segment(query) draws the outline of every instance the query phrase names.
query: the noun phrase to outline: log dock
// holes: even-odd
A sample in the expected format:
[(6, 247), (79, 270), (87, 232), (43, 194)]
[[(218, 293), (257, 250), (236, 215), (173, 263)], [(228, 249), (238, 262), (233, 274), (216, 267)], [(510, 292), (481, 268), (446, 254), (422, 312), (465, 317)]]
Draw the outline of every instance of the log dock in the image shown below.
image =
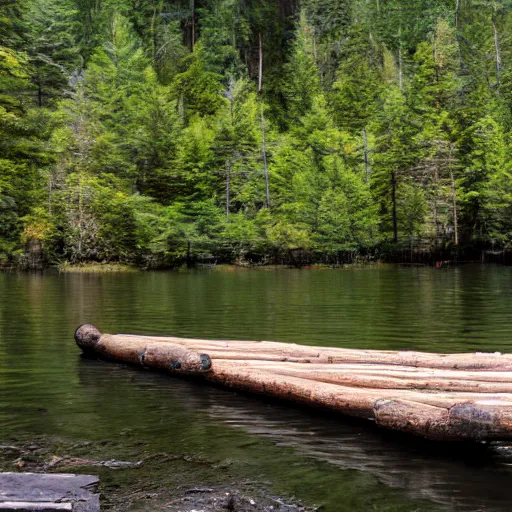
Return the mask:
[(265, 341), (208, 340), (121, 334), (103, 334), (92, 324), (84, 324), (75, 331), (75, 342), (87, 355), (192, 377), (231, 388), (295, 402), (373, 421), (379, 426), (412, 434), (433, 440), (487, 441), (512, 439), (512, 354), (484, 353), (441, 354), (406, 351), (357, 350), (332, 347), (317, 347)]

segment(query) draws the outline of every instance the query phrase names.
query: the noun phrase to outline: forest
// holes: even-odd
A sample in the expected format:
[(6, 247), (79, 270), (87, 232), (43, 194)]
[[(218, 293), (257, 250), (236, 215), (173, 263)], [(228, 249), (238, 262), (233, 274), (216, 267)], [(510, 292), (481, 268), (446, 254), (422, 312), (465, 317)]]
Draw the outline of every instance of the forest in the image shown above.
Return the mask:
[(476, 251), (503, 252), (512, 245), (512, 0), (69, 0), (3, 0), (0, 11), (0, 265), (30, 266), (88, 262), (118, 262), (159, 269), (193, 262), (286, 263), (316, 262), (337, 263), (401, 252), (455, 255)]

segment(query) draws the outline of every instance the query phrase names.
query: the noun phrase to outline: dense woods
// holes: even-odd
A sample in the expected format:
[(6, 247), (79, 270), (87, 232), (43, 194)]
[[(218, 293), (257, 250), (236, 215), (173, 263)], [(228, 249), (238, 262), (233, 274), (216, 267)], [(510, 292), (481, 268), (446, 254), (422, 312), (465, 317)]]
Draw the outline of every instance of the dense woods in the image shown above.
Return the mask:
[(0, 261), (19, 264), (93, 261), (133, 262), (147, 269), (197, 261), (345, 261), (358, 255), (377, 256), (399, 251), (455, 254), (475, 249), (498, 252), (511, 245), (512, 225), (511, 135), (512, 129), (512, 3), (508, 0), (302, 0), (5, 0), (0, 7)]

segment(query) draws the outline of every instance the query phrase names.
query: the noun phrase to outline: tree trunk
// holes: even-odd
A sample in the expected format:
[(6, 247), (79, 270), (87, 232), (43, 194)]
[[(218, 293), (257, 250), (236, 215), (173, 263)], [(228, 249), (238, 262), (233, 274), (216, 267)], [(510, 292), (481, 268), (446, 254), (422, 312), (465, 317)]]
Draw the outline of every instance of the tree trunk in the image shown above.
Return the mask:
[(260, 116), (262, 139), (262, 156), (264, 169), (265, 189), (265, 204), (266, 208), (270, 208), (270, 198), (269, 179), (268, 168), (266, 147), (265, 124), (263, 105), (261, 97), (260, 98)]
[(226, 163), (226, 216), (228, 217), (230, 213), (230, 190), (231, 168), (231, 164), (230, 160), (227, 160)]
[(403, 92), (403, 59), (402, 38), (402, 31), (400, 26), (399, 31), (399, 39), (398, 60), (398, 83), (400, 91)]
[(51, 173), (49, 176), (48, 197), (48, 212), (49, 216), (52, 216), (53, 206), (53, 177)]
[(435, 231), (436, 245), (439, 237), (439, 229), (438, 206), (438, 193), (439, 173), (439, 169), (437, 165), (434, 165), (434, 184), (433, 193), (434, 197), (433, 206), (434, 221), (435, 227)]
[(394, 170), (391, 174), (391, 180), (392, 202), (392, 214), (393, 236), (393, 242), (396, 243), (398, 242), (398, 234), (397, 215), (396, 192), (397, 183), (396, 182), (396, 174)]
[(314, 26), (313, 25), (312, 31), (312, 35), (313, 51), (313, 55), (315, 64), (318, 64), (317, 46), (316, 37), (316, 31)]
[(79, 206), (78, 204), (79, 209), (78, 230), (78, 242), (77, 251), (78, 259), (81, 260), (83, 251), (84, 227), (84, 212), (83, 189), (83, 177), (81, 172), (79, 175)]
[(191, 51), (194, 51), (195, 45), (196, 36), (195, 15), (195, 0), (190, 0), (191, 20)]
[(457, 205), (456, 192), (456, 188), (454, 176), (453, 171), (450, 166), (450, 178), (451, 186), (452, 206), (452, 210), (454, 230), (454, 241), (456, 247), (459, 243), (458, 222)]
[(262, 40), (262, 36), (261, 32), (258, 32), (258, 57), (259, 55), (258, 64), (258, 92), (261, 96), (262, 91), (263, 79), (263, 53)]
[(156, 25), (157, 9), (157, 5), (155, 4), (154, 6), (150, 29), (152, 46), (152, 58), (154, 63), (156, 64), (157, 60), (157, 46)]
[(493, 29), (495, 52), (496, 79), (498, 88), (500, 86), (501, 78), (501, 66), (502, 66), (500, 49), (499, 42), (499, 36), (497, 28), (495, 15), (497, 10), (493, 4), (493, 12), (491, 17)]
[(191, 247), (191, 243), (189, 239), (187, 242), (187, 247), (186, 262), (187, 268), (191, 268), (192, 266)]
[(363, 138), (363, 153), (364, 159), (365, 177), (366, 183), (369, 183), (370, 171), (368, 149), (367, 132), (365, 127), (362, 132)]
[(269, 182), (268, 167), (266, 146), (265, 123), (262, 97), (263, 91), (262, 87), (263, 85), (263, 57), (262, 36), (261, 32), (258, 32), (259, 67), (258, 68), (258, 86), (260, 113), (260, 119), (262, 139), (262, 157), (264, 169), (265, 189), (265, 204), (266, 208), (270, 208), (270, 195)]
[(42, 108), (43, 104), (43, 93), (41, 81), (39, 74), (38, 77), (37, 87), (38, 93), (38, 107)]

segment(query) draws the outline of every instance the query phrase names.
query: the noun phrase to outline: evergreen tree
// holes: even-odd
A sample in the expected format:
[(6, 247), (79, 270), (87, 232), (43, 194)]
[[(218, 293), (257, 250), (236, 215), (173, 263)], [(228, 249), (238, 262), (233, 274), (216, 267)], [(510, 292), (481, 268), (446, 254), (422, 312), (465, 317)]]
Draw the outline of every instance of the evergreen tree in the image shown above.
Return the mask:
[(291, 55), (289, 60), (284, 67), (284, 73), (282, 89), (286, 104), (286, 117), (289, 124), (296, 124), (298, 120), (311, 110), (314, 99), (320, 92), (320, 79), (315, 60), (314, 51), (313, 28), (308, 22), (306, 17), (305, 10), (301, 11), (299, 22), (297, 28), (295, 40), (292, 46)]
[(9, 258), (21, 246), (22, 218), (28, 214), (43, 192), (39, 189), (41, 175), (39, 169), (44, 167), (51, 157), (44, 151), (44, 145), (47, 134), (47, 122), (45, 115), (31, 110), (31, 98), (32, 88), (30, 80), (32, 71), (26, 51), (26, 34), (23, 19), (28, 4), (24, 2), (9, 2), (4, 2), (0, 8), (0, 234), (0, 259)]
[(508, 220), (506, 216), (510, 186), (510, 176), (507, 172), (506, 159), (506, 148), (502, 129), (492, 117), (486, 116), (480, 120), (463, 134), (461, 142), (464, 154), (462, 175), (460, 181), (463, 210), (464, 224), (466, 228), (466, 237), (474, 237), (481, 240), (490, 239), (499, 239), (500, 235), (508, 232)]
[(177, 74), (173, 83), (180, 106), (187, 121), (195, 116), (207, 116), (215, 114), (223, 104), (222, 91), (222, 76), (216, 72), (208, 70), (206, 51), (201, 44), (197, 44), (194, 52), (183, 59), (182, 64), (184, 69), (181, 73)]
[[(413, 143), (418, 131), (412, 112), (408, 107), (403, 95), (397, 87), (389, 87), (382, 109), (377, 118), (374, 130), (377, 135), (375, 149), (374, 173), (372, 177), (372, 185), (374, 192), (380, 203), (382, 222), (382, 232), (391, 233), (393, 242), (399, 242), (399, 225), (400, 221), (398, 207), (402, 182), (411, 175), (411, 169), (418, 159), (417, 149)], [(415, 223), (422, 222), (419, 218)]]
[(424, 232), (434, 237), (435, 243), (444, 242), (448, 236), (457, 246), (459, 241), (458, 225), (457, 182), (459, 164), (456, 144), (458, 139), (460, 130), (457, 121), (457, 113), (461, 108), (460, 102), (461, 82), (457, 77), (458, 61), (458, 45), (454, 31), (445, 20), (439, 19), (431, 42), (419, 43), (414, 59), (416, 67), (411, 83), (409, 93), (411, 106), (422, 120), (422, 129), (417, 138), (420, 159), (416, 169), (416, 177), (421, 179), (424, 184), (425, 194), (424, 200), (428, 201), (429, 209), (427, 218), (431, 219), (431, 230), (425, 226)]
[(30, 6), (25, 15), (25, 23), (29, 25), (27, 50), (33, 70), (32, 77), (38, 107), (48, 106), (52, 104), (63, 95), (68, 86), (71, 76), (79, 71), (81, 66), (75, 35), (77, 28), (77, 13), (71, 0), (60, 1), (52, 0), (32, 0)]

